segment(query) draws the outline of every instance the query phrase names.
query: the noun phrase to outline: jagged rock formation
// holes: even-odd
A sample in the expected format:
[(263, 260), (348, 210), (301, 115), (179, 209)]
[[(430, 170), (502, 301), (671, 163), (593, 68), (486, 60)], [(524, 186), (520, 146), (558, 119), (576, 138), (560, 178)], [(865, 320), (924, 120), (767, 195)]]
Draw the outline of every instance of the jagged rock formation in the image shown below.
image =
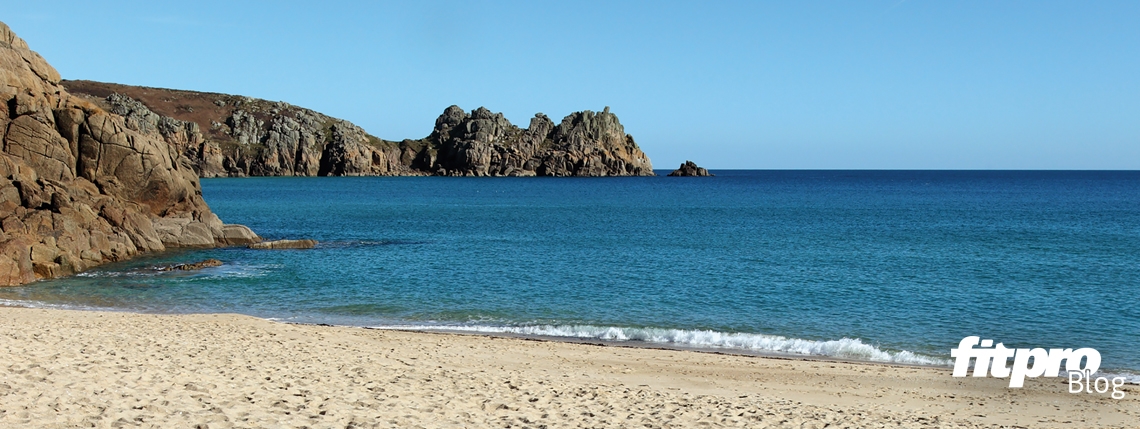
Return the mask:
[(243, 244), (261, 240), (247, 228), (237, 225), (224, 225), (202, 200), (199, 184), (190, 161), (163, 140), (162, 127), (189, 126), (157, 119), (153, 128), (144, 127), (137, 119), (125, 118), (69, 94), (60, 84), (60, 74), (5, 25), (0, 22), (0, 239), (0, 285), (21, 285), (38, 279), (72, 274), (100, 264), (171, 247)]
[(714, 175), (709, 173), (707, 169), (699, 167), (693, 161), (686, 161), (677, 169), (667, 175), (671, 177), (709, 177)]
[(525, 130), (513, 125), (501, 115), (481, 107), (469, 113), (456, 106), (448, 107), (438, 119), (431, 134), (426, 138), (396, 142), (379, 139), (351, 123), (281, 102), (274, 102), (231, 95), (128, 86), (87, 81), (63, 81), (70, 92), (86, 94), (87, 99), (127, 118), (127, 124), (140, 132), (154, 130), (190, 160), (201, 177), (238, 176), (389, 175), (506, 176), (624, 176), (653, 175), (651, 162), (608, 108), (596, 113), (588, 111), (573, 113), (557, 124), (541, 113), (536, 115)]
[(493, 113), (481, 107), (468, 114), (453, 104), (438, 118), (433, 132), (427, 140), (427, 148), (418, 156), (422, 164), (412, 166), (426, 169), (438, 175), (467, 176), (640, 176), (653, 175), (651, 163), (607, 107), (601, 112), (576, 112), (564, 118), (557, 126), (544, 114), (536, 114), (527, 129), (520, 129), (505, 119), (501, 113)]

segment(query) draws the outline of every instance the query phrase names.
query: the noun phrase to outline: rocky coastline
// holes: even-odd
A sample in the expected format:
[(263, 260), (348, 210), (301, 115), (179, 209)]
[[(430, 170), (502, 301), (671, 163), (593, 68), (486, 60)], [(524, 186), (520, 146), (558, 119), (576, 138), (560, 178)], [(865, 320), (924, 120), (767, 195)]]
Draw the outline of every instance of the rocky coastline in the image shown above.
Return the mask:
[(62, 85), (59, 73), (4, 24), (0, 23), (0, 118), (0, 276), (0, 286), (21, 285), (40, 279), (74, 274), (97, 265), (176, 247), (208, 247), (251, 244), (261, 239), (245, 226), (224, 224), (203, 201), (197, 175), (190, 160), (166, 142), (160, 130), (132, 126), (130, 119), (69, 93)]
[(180, 247), (248, 246), (263, 240), (246, 226), (223, 223), (204, 202), (198, 178), (260, 176), (552, 176), (557, 177), (654, 176), (651, 162), (609, 109), (573, 112), (557, 122), (538, 112), (524, 129), (513, 124), (502, 115), (481, 107), (469, 112), (453, 105), (444, 110), (427, 137), (396, 142), (380, 139), (349, 122), (285, 103), (232, 95), (151, 88), (86, 81), (68, 81), (0, 21), (0, 194), (0, 286), (11, 286), (78, 273), (101, 264)]
[(584, 111), (572, 113), (556, 123), (541, 112), (534, 116), (526, 129), (514, 125), (502, 115), (481, 107), (468, 112), (454, 105), (445, 109), (426, 138), (391, 141), (380, 139), (352, 123), (289, 104), (233, 95), (143, 87), (79, 80), (61, 82), (67, 90), (104, 109), (124, 117), (126, 126), (138, 132), (155, 132), (190, 161), (190, 167), (201, 177), (287, 176), (583, 176), (653, 176), (652, 163), (607, 107), (600, 112)]

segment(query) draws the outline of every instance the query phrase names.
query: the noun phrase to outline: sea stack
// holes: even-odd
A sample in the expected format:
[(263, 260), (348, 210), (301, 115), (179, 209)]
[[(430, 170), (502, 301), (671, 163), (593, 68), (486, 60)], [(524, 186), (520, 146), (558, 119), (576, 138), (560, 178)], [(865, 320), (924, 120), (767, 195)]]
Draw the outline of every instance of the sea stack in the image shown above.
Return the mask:
[(59, 73), (4, 24), (0, 22), (0, 139), (3, 143), (0, 158), (0, 286), (22, 285), (39, 279), (69, 275), (108, 262), (175, 247), (208, 247), (245, 244), (261, 239), (241, 225), (225, 225), (204, 202), (197, 177), (188, 160), (170, 147), (157, 130), (148, 129), (71, 94), (62, 85)]
[(709, 173), (707, 169), (697, 166), (693, 161), (686, 161), (677, 169), (672, 172), (667, 176), (676, 177), (710, 177), (715, 175)]

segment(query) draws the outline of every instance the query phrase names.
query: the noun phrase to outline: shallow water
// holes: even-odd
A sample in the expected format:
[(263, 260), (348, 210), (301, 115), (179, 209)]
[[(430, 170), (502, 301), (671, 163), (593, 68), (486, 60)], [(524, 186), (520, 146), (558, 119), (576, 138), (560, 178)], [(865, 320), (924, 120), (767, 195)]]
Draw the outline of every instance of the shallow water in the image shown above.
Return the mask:
[[(715, 178), (257, 178), (201, 180), (205, 199), (224, 221), (246, 224), (267, 238), (315, 238), (321, 243), (315, 250), (259, 251), (237, 248), (173, 252), (96, 269), (79, 276), (0, 290), (0, 303), (158, 312), (235, 312), (290, 321), (370, 326), (419, 327), (654, 342), (745, 350), (790, 352), (866, 360), (945, 364), (961, 337), (977, 334), (1012, 347), (1094, 347), (1102, 353), (1104, 369), (1140, 371), (1140, 306), (1137, 301), (1140, 279), (1140, 172), (808, 171), (719, 171)], [(191, 273), (154, 271), (153, 266), (208, 258), (222, 259), (227, 265)]]

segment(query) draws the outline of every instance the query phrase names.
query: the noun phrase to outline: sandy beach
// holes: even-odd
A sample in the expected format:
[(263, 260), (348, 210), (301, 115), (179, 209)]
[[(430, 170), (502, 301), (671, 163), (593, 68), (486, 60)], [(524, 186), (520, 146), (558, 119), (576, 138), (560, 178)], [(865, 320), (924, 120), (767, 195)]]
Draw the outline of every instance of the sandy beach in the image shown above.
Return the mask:
[(1024, 389), (1008, 389), (1006, 379), (953, 379), (947, 369), (773, 358), (478, 336), (284, 324), (237, 314), (157, 315), (0, 307), (0, 427), (198, 427), (202, 428), (261, 427), (357, 428), (362, 427), (853, 427), (1134, 427), (1140, 420), (1140, 389), (1129, 384), (1126, 398), (1116, 401), (1103, 394), (1069, 394), (1063, 379), (1030, 379)]

